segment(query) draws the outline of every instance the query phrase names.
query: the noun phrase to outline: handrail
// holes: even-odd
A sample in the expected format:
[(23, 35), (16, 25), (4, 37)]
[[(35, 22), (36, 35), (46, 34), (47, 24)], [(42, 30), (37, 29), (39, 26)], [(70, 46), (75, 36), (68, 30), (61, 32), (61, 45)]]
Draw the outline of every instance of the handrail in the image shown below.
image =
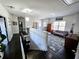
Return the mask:
[(25, 55), (23, 45), (21, 37), (20, 36), (20, 41), (21, 49), (22, 55), (22, 59), (25, 59)]

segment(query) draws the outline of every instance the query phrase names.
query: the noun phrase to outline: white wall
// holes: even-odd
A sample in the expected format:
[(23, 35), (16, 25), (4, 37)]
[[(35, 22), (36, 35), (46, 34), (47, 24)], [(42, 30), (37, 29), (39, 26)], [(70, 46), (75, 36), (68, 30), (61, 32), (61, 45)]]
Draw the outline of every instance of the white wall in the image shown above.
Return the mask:
[(77, 20), (74, 31), (76, 31), (74, 32), (79, 34), (79, 13), (77, 16)]
[(12, 31), (12, 27), (11, 18), (12, 20), (11, 16), (4, 7), (0, 4), (0, 15), (5, 17), (6, 19), (6, 23), (8, 32), (8, 36), (9, 40), (10, 41), (13, 35)]
[[(78, 29), (79, 25), (79, 13), (75, 13), (77, 14), (68, 15), (70, 16), (65, 16), (63, 17), (63, 21), (66, 21), (66, 24), (65, 31), (70, 31), (72, 24), (75, 24), (74, 29), (74, 33), (78, 33), (79, 31), (79, 27)], [(48, 18), (47, 20), (45, 19), (44, 18), (43, 22), (46, 22), (44, 21), (52, 23), (55, 21), (55, 18), (51, 18), (50, 21)]]
[[(13, 34), (15, 34), (19, 33), (19, 30), (18, 19), (15, 15), (12, 15), (12, 28)], [(13, 22), (16, 22), (17, 24), (18, 25), (13, 25)]]
[(30, 36), (31, 40), (29, 41), (33, 41), (36, 47), (30, 48), (33, 49), (38, 50), (47, 51), (48, 50), (47, 47), (47, 37), (48, 33), (44, 31), (42, 31), (38, 29), (31, 28), (30, 31)]
[(36, 19), (30, 16), (27, 17), (29, 17), (29, 21), (27, 21), (26, 22), (25, 17), (19, 17), (18, 20), (22, 22), (23, 22), (23, 28), (27, 28), (28, 27), (32, 28), (33, 24), (33, 21)]
[(29, 17), (29, 21), (26, 21), (25, 19), (25, 27), (27, 28), (28, 27), (32, 28), (33, 24), (33, 21), (36, 19), (32, 17)]
[(65, 30), (68, 31), (70, 31), (72, 24), (75, 24), (74, 29), (74, 33), (78, 33), (79, 31), (79, 27), (78, 29), (79, 23), (79, 13), (78, 13), (68, 16), (63, 17), (63, 20), (66, 21), (66, 26)]

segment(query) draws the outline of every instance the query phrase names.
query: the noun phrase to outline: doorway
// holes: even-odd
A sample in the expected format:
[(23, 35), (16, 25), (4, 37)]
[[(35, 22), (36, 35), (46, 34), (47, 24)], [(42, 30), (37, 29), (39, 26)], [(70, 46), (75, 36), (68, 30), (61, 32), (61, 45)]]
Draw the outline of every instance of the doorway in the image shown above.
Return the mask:
[(19, 21), (19, 32), (22, 31), (23, 31), (23, 22)]
[(1, 42), (6, 45), (8, 44), (8, 35), (7, 30), (5, 17), (0, 16), (0, 26), (1, 30), (0, 30), (2, 34), (4, 34), (6, 37), (7, 38), (3, 40), (5, 41)]

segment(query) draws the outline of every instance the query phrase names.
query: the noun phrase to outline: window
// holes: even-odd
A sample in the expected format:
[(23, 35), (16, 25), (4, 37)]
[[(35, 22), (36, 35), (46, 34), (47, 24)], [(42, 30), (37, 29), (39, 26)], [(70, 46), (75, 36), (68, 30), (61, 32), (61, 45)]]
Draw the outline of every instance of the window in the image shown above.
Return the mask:
[(29, 17), (27, 17), (25, 18), (26, 22), (29, 22)]
[(29, 17), (25, 17), (25, 23), (26, 27), (30, 27), (29, 23), (30, 19)]
[(46, 27), (47, 26), (47, 22), (43, 22), (43, 26)]
[(64, 31), (65, 29), (66, 22), (64, 21), (57, 21), (53, 23), (54, 30), (57, 30)]
[(38, 21), (38, 26), (40, 29), (41, 25), (41, 21)]

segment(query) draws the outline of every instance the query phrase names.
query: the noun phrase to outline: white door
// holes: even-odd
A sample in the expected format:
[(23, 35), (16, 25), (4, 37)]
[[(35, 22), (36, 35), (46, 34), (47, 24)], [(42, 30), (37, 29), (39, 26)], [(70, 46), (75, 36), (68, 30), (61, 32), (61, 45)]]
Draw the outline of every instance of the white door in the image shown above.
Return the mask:
[[(7, 37), (6, 28), (5, 25), (4, 18), (0, 18), (0, 25), (2, 33), (3, 34)], [(6, 45), (7, 45), (7, 42), (8, 44), (7, 38), (2, 42), (2, 43)]]

